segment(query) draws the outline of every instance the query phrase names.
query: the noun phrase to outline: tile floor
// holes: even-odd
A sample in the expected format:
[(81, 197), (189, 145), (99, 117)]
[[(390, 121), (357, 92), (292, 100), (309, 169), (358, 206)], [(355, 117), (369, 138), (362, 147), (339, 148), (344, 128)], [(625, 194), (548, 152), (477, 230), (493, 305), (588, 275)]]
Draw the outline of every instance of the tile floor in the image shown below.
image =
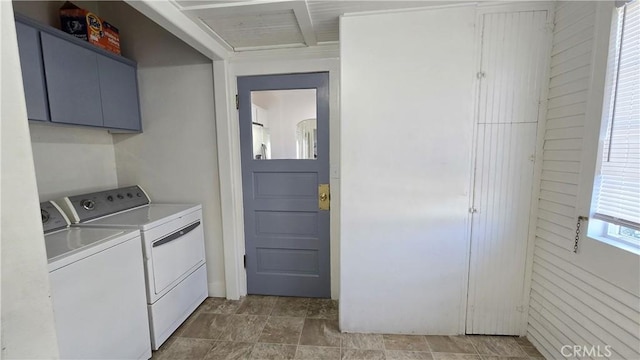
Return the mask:
[(200, 360), (229, 359), (360, 359), (366, 360), (389, 359), (460, 360), (520, 360), (543, 359), (542, 355), (524, 338), (496, 336), (422, 336), (340, 333), (338, 329), (338, 304), (334, 300), (259, 296), (249, 296), (237, 302), (220, 298), (208, 298), (163, 345), (159, 350), (153, 353), (153, 359), (171, 360), (176, 359), (196, 359)]

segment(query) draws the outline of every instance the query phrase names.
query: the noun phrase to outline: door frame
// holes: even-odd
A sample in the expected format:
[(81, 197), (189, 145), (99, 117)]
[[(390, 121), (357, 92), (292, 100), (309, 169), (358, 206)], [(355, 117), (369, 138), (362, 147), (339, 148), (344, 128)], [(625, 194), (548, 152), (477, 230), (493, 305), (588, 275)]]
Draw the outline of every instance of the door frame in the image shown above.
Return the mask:
[[(548, 30), (546, 35), (547, 47), (544, 55), (547, 62), (544, 73), (540, 76), (543, 82), (541, 88), (538, 116), (533, 181), (530, 203), (529, 220), (529, 225), (526, 248), (525, 273), (522, 300), (522, 310), (520, 336), (526, 336), (528, 318), (531, 287), (538, 212), (538, 201), (541, 183), (544, 137), (545, 132), (550, 74), (550, 68), (553, 34), (553, 25), (555, 17), (555, 3), (548, 1), (535, 3), (527, 2), (512, 4), (498, 4), (494, 3), (478, 5), (476, 14), (475, 27), (475, 57), (476, 67), (480, 72), (482, 57), (481, 58), (484, 15), (494, 13), (516, 12), (523, 11), (547, 11), (547, 24)], [(473, 94), (473, 133), (469, 186), (470, 191), (469, 202), (469, 208), (473, 208), (474, 202), (475, 167), (476, 163), (478, 128), (477, 120), (478, 116), (478, 98), (480, 94), (480, 80), (476, 78)], [(471, 260), (472, 218), (473, 214), (469, 212), (467, 224), (467, 247), (465, 279), (464, 300), (460, 325), (461, 334), (466, 334), (466, 324), (468, 305), (468, 296), (470, 264)]]
[(216, 125), (220, 186), (226, 298), (237, 299), (247, 294), (247, 281), (243, 258), (245, 251), (244, 224), (244, 214), (240, 152), (239, 115), (235, 105), (235, 96), (237, 92), (237, 77), (242, 76), (304, 73), (325, 71), (329, 73), (330, 109), (329, 117), (330, 167), (331, 206), (330, 219), (330, 266), (331, 298), (338, 299), (340, 286), (339, 249), (340, 193), (339, 185), (340, 153), (340, 136), (339, 85), (340, 73), (339, 50), (337, 44), (313, 48), (255, 51), (237, 54), (229, 60), (213, 61), (214, 79), (214, 90), (216, 109)]

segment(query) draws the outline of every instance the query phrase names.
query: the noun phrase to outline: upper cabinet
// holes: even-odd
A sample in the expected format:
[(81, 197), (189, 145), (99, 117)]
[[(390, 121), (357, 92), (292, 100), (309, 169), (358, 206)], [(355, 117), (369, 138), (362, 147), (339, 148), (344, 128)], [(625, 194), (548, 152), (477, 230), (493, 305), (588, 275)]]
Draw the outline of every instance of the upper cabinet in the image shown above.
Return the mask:
[(55, 123), (79, 125), (106, 128), (114, 131), (141, 132), (136, 63), (96, 47), (55, 29), (49, 28), (17, 15), (16, 22), (29, 120), (49, 121)]
[(51, 122), (95, 126), (103, 126), (103, 114), (96, 53), (46, 33), (42, 33), (41, 38), (51, 118)]
[(40, 32), (34, 28), (18, 22), (16, 25), (17, 37), (19, 45), (19, 55), (20, 55), (24, 89), (27, 108), (27, 112), (29, 120), (44, 121), (49, 121), (49, 111), (44, 77), (44, 73), (40, 42)]
[(104, 127), (136, 130), (141, 131), (136, 69), (133, 67), (104, 56), (97, 56), (100, 90), (102, 103)]

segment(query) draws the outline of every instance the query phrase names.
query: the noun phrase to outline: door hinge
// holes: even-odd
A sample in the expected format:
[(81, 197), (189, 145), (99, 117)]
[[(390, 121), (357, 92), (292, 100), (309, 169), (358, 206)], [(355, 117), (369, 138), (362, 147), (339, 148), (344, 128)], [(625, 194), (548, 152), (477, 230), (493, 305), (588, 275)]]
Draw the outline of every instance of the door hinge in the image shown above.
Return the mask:
[(239, 107), (239, 97), (236, 93), (235, 98), (235, 102), (236, 108), (238, 111)]
[(469, 213), (477, 213), (477, 209), (475, 207), (471, 207), (468, 209)]
[(246, 267), (246, 255), (243, 255), (243, 263), (245, 269)]
[(481, 71), (476, 74), (477, 79), (481, 79), (487, 76), (486, 75), (483, 71)]

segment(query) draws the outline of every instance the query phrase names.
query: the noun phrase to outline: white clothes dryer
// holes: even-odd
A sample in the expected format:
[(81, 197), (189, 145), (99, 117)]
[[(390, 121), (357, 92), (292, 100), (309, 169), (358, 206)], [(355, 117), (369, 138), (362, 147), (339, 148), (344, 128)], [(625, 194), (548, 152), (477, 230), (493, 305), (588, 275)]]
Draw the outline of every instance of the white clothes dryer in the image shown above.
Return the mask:
[(152, 204), (146, 193), (138, 185), (122, 188), (68, 197), (59, 202), (63, 208), (70, 216), (73, 227), (86, 228), (137, 229), (141, 231), (146, 283), (147, 303), (152, 349), (157, 350), (166, 340), (208, 296), (208, 287), (202, 219), (202, 207), (198, 204)]

